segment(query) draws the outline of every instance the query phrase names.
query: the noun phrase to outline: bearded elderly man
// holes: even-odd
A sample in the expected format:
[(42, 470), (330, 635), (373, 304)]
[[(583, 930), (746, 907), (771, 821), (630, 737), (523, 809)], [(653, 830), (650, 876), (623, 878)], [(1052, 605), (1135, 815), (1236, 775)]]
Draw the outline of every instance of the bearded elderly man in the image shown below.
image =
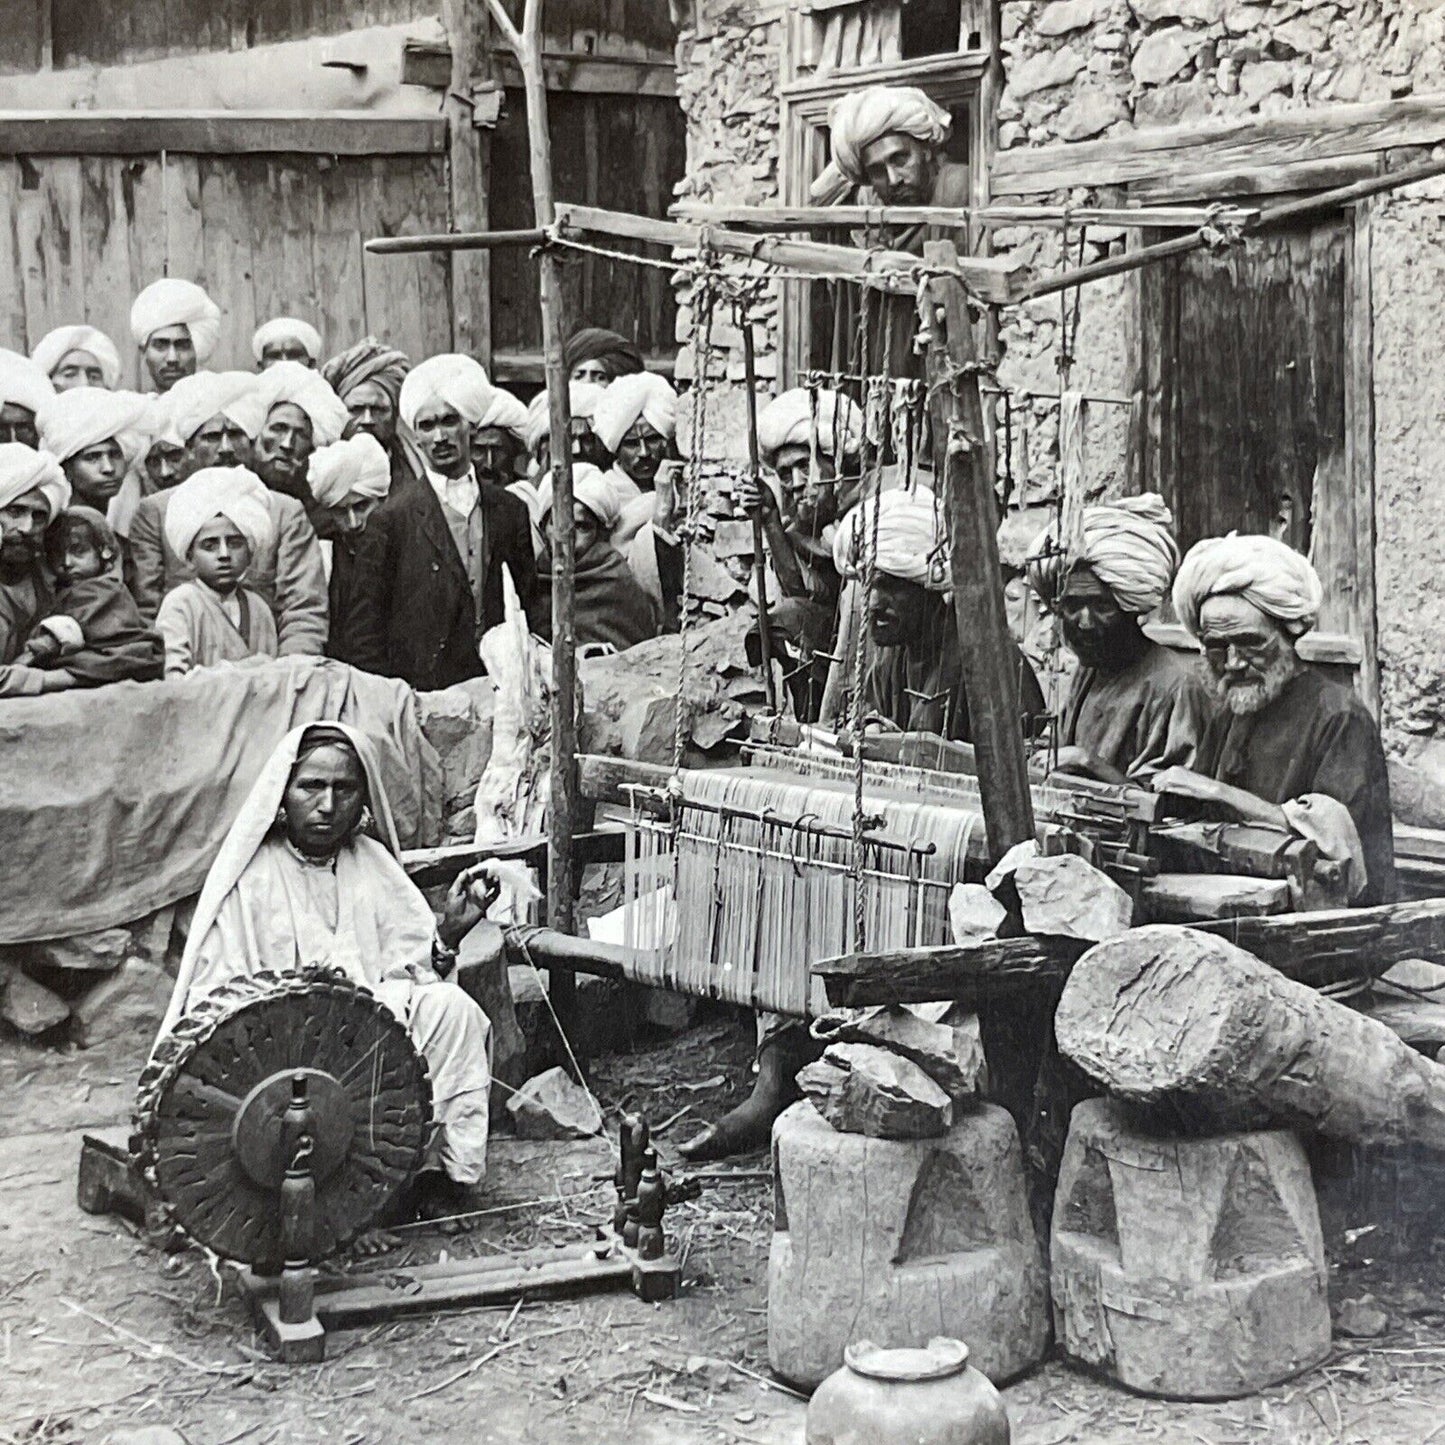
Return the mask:
[(181, 278), (163, 278), (147, 286), (134, 300), (130, 318), (132, 336), (139, 350), (144, 371), (158, 393), (165, 394), (182, 378), (193, 374), (207, 363), (219, 343), (221, 315), (219, 308), (199, 285)]
[(1080, 662), (1062, 713), (1055, 768), (1112, 783), (1145, 782), (1164, 767), (1193, 766), (1210, 705), (1194, 666), (1180, 654), (1149, 639), (1141, 623), (1168, 595), (1180, 560), (1170, 512), (1156, 493), (1084, 508), (1073, 549), (1060, 549), (1056, 527), (1048, 528), (1032, 545), (1027, 563), (1030, 584), (1045, 606), (1058, 617), (1065, 642)]
[(35, 624), (47, 611), (53, 594), (42, 561), (45, 530), (70, 500), (70, 488), (55, 457), (19, 443), (0, 441), (0, 698), (35, 695), (76, 686), (76, 680), (62, 669), (40, 669), (14, 663)]
[(1387, 768), (1378, 729), (1356, 692), (1313, 671), (1298, 655), (1298, 639), (1315, 625), (1323, 596), (1321, 580), (1307, 559), (1271, 536), (1231, 536), (1198, 542), (1183, 559), (1172, 593), (1180, 621), (1201, 644), (1218, 709), (1201, 738), (1195, 769), (1168, 767), (1152, 780), (1156, 791), (1196, 800), (1227, 817), (1276, 825), (1317, 842), (1324, 857), (1340, 865), (1340, 895), (1356, 904), (1384, 903), (1397, 897)]
[[(274, 534), (253, 560), (245, 584), (265, 599), (276, 620), (280, 656), (324, 654), (328, 635), (327, 583), (317, 536), (300, 501), (268, 487), (266, 499)], [(256, 438), (266, 417), (266, 402), (258, 388), (259, 377), (249, 372), (200, 373), (180, 380), (166, 398), (172, 434), (186, 449), (184, 468), (187, 475), (204, 468), (252, 468)], [(188, 562), (175, 554), (166, 539), (164, 519), (174, 488), (143, 498), (132, 518), (130, 540), (136, 601), (147, 620), (153, 620), (164, 594), (195, 575)]]
[(295, 499), (310, 513), (315, 501), (308, 483), (308, 466), (315, 450), (340, 440), (350, 420), (346, 405), (317, 371), (294, 360), (280, 360), (265, 367), (256, 379), (256, 390), (265, 414), (254, 448), (253, 468), (270, 490)]
[(0, 443), (18, 443), (33, 449), (39, 448), (38, 412), (55, 394), (54, 386), (43, 370), (30, 358), (16, 352), (0, 348)]
[(411, 367), (407, 354), (383, 345), (370, 336), (332, 357), (320, 370), (347, 407), (350, 419), (346, 432), (347, 437), (363, 432), (370, 434), (386, 449), (391, 466), (392, 490), (395, 495), (422, 475), (422, 463), (415, 448), (400, 430), (399, 413), (400, 390)]

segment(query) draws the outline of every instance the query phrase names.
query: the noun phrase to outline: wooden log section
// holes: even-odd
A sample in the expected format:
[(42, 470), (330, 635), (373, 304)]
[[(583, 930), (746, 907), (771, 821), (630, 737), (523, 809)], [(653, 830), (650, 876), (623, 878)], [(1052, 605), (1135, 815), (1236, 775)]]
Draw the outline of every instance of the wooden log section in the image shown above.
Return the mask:
[(965, 232), (976, 226), (991, 228), (1022, 226), (1099, 226), (1158, 229), (1196, 229), (1207, 224), (1245, 224), (1259, 213), (1257, 208), (1238, 207), (1168, 206), (1109, 208), (1032, 205), (991, 205), (980, 207), (893, 206), (751, 206), (682, 201), (673, 208), (683, 220), (701, 224), (718, 224), (751, 231), (782, 232), (829, 231), (925, 225)]
[(1079, 962), (1064, 989), (1055, 1017), (1060, 1050), (1118, 1098), (1147, 1107), (1169, 1109), (1209, 1129), (1278, 1125), (1312, 1128), (1339, 1140), (1372, 1145), (1422, 1144), (1445, 1152), (1445, 1068), (1419, 1055), (1385, 1026), (1286, 977), (1226, 941), (1191, 930), (1152, 925), (1095, 946)]

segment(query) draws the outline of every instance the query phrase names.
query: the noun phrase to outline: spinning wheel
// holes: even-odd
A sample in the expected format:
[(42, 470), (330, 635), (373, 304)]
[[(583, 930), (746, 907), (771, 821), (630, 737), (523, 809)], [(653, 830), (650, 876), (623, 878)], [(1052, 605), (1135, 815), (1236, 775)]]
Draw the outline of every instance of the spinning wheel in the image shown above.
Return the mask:
[(377, 1220), (419, 1168), (429, 1136), (431, 1092), (425, 1063), (392, 1013), (372, 995), (331, 970), (314, 969), (292, 974), (260, 974), (214, 990), (163, 1039), (139, 1083), (133, 1149), (164, 1207), (186, 1234), (221, 1256), (273, 1273), (296, 1258), (298, 1239), (286, 1237), (303, 1193), (309, 1218), (304, 1263), (334, 1255)]

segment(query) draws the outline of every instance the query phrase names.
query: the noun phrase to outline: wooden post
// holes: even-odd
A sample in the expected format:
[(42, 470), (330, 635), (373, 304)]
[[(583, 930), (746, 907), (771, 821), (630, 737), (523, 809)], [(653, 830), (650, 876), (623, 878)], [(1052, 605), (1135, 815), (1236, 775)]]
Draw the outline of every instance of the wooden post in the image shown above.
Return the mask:
[[(487, 10), (468, 0), (442, 0), (442, 18), (451, 49), (451, 74), (443, 108), (448, 124), (451, 230), (485, 231), (489, 217), (490, 135), (475, 126), (471, 101), (474, 86), (489, 75)], [(487, 251), (453, 253), (450, 263), (454, 350), (476, 356), (487, 366), (491, 366), (490, 261)]]
[[(768, 709), (776, 716), (780, 710), (772, 664), (774, 655), (769, 603), (767, 595), (763, 524), (760, 509), (752, 517), (755, 583), (757, 594), (760, 651)], [(740, 320), (743, 343), (750, 472), (755, 487), (763, 487), (758, 432), (755, 356), (751, 323), (744, 308)], [(701, 377), (697, 384), (705, 384)]]
[[(929, 304), (944, 313), (930, 328), (929, 381), (935, 399), (934, 442), (936, 476), (941, 476), (951, 555), (953, 598), (990, 857), (996, 859), (1015, 844), (1034, 837), (1034, 820), (1021, 727), (1018, 679), (1019, 653), (1008, 631), (997, 539), (998, 515), (992, 467), (985, 440), (973, 331), (962, 285), (949, 275), (929, 281)], [(925, 262), (956, 269), (959, 260), (951, 241), (925, 243)]]

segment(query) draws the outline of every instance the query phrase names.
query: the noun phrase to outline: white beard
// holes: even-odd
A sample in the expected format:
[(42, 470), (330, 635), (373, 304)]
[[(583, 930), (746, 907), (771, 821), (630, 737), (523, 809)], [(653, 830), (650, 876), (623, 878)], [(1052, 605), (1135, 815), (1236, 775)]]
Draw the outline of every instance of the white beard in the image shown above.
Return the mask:
[(1262, 678), (1254, 682), (1234, 684), (1212, 673), (1208, 674), (1211, 693), (1232, 715), (1241, 716), (1261, 712), (1276, 700), (1299, 669), (1297, 659), (1285, 652), (1269, 664)]

